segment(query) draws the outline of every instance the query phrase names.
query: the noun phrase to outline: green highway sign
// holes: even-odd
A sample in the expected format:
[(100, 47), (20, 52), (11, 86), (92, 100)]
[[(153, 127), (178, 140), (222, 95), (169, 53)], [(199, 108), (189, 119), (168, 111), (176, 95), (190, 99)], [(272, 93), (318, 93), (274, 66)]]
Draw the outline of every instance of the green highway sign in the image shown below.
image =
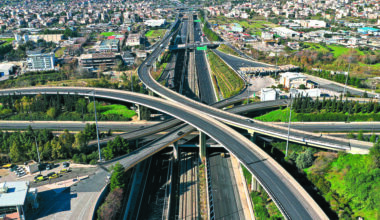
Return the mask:
[(207, 45), (202, 47), (198, 47), (196, 48), (199, 52), (199, 50), (207, 50)]
[(201, 20), (197, 19), (199, 20), (194, 20), (194, 22), (201, 22)]

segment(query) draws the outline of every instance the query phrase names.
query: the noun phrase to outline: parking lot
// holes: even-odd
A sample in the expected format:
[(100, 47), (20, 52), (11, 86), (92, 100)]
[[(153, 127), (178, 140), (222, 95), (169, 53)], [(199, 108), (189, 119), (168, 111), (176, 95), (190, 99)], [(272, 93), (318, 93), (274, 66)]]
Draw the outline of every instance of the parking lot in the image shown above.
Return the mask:
[[(58, 178), (50, 179), (46, 178), (46, 180), (36, 183), (34, 183), (34, 178), (40, 174), (46, 177), (48, 174), (53, 172), (58, 174), (62, 169), (65, 169), (61, 163), (56, 163), (53, 169), (48, 170), (44, 170), (40, 172), (36, 172), (32, 174), (27, 173), (27, 174), (21, 177), (18, 177), (15, 172), (11, 172), (10, 169), (0, 169), (0, 182), (19, 181), (29, 181), (32, 187), (38, 187), (44, 185), (58, 182), (70, 179), (74, 179), (81, 176), (90, 175), (94, 173), (96, 169), (96, 166), (90, 165), (74, 164), (70, 164), (69, 169), (70, 167), (70, 172), (59, 174)], [(19, 164), (18, 167), (24, 168), (25, 171), (25, 166)]]

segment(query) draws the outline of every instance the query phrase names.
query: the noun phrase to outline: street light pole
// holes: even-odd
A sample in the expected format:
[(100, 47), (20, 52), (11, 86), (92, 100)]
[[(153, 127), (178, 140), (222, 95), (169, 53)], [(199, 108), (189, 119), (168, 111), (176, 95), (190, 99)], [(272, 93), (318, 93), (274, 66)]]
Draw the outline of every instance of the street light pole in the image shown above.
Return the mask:
[(35, 142), (38, 156), (38, 162), (40, 165), (40, 156), (38, 146), (37, 139), (35, 135)]
[(293, 102), (293, 97), (291, 97), (291, 103), (289, 116), (288, 129), (287, 140), (286, 144), (286, 148), (285, 157), (289, 156), (288, 155), (289, 138), (290, 134), (291, 117), (292, 106)]
[(246, 103), (248, 106), (249, 102), (249, 87), (248, 76), (246, 73), (246, 78), (247, 92), (247, 103)]
[(96, 126), (97, 140), (98, 144), (99, 158), (99, 162), (103, 161), (102, 160), (101, 155), (100, 143), (99, 136), (99, 132), (97, 118), (96, 104), (95, 101), (95, 91), (93, 91), (93, 95), (94, 107), (95, 118)]
[(346, 92), (347, 88), (347, 85), (348, 79), (350, 68), (351, 62), (351, 58), (350, 60), (348, 70), (346, 77), (345, 86), (343, 92), (343, 99), (344, 97), (344, 96), (347, 91)]

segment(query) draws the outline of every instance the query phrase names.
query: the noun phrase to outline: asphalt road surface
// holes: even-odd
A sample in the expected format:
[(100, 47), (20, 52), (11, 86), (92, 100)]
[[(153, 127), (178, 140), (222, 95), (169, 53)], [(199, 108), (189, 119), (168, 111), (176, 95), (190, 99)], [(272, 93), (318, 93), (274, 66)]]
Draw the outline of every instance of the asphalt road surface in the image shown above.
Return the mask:
[[(8, 123), (0, 123), (0, 129), (5, 130), (10, 129), (8, 130), (27, 129), (29, 125), (34, 129), (50, 129), (59, 131), (62, 130), (67, 129), (70, 131), (82, 131), (85, 127), (87, 123), (91, 124), (95, 122), (64, 122), (58, 121), (54, 122), (44, 121), (13, 121)], [(142, 122), (134, 123), (126, 122), (122, 123), (114, 122), (110, 122), (98, 122), (98, 127), (101, 132), (107, 132), (110, 128), (113, 131), (123, 131), (128, 132), (133, 131), (157, 124), (158, 122)]]
[[(212, 104), (216, 102), (217, 101), (216, 99), (214, 87), (212, 82), (211, 73), (208, 71), (206, 58), (205, 53), (205, 51), (203, 51), (195, 50), (195, 58), (196, 70), (198, 75), (199, 91), (201, 101), (208, 104)], [(199, 42), (201, 41), (200, 34), (202, 33), (200, 27), (199, 22), (195, 22), (194, 35), (194, 40), (195, 42)]]
[(239, 68), (244, 67), (271, 67), (272, 65), (262, 63), (249, 60), (240, 58), (235, 56), (229, 55), (220, 51), (216, 49), (215, 48), (214, 52), (218, 55), (228, 64), (233, 68), (236, 70), (239, 70)]
[(214, 207), (215, 219), (237, 220), (244, 219), (244, 214), (235, 178), (233, 172), (230, 156), (225, 158), (221, 157), (221, 152), (213, 152), (209, 154), (210, 171), (211, 177), (211, 187)]
[(152, 158), (148, 171), (145, 186), (141, 195), (140, 205), (136, 206), (138, 210), (138, 214), (136, 219), (162, 219), (163, 212), (164, 208), (163, 205), (167, 203), (164, 202), (165, 196), (165, 192), (169, 169), (169, 160), (173, 154), (170, 152), (165, 152), (163, 153), (155, 154)]

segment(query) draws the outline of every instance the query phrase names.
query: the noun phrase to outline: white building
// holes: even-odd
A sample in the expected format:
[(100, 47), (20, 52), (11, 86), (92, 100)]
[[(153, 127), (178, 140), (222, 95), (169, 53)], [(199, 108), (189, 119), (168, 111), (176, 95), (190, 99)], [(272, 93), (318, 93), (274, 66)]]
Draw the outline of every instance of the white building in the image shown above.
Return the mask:
[(325, 28), (327, 24), (326, 23), (325, 21), (319, 20), (301, 20), (301, 22), (300, 22), (302, 27), (307, 28)]
[(39, 50), (37, 51), (28, 51), (27, 54), (28, 55), (27, 60), (28, 69), (31, 71), (39, 71), (54, 70), (55, 62), (55, 56), (53, 52), (47, 53), (42, 52), (44, 51)]
[(318, 88), (314, 89), (304, 89), (306, 90), (298, 89), (292, 89), (291, 88), (290, 93), (293, 98), (296, 94), (297, 95), (301, 94), (301, 96), (306, 97), (306, 96), (309, 97), (320, 97), (321, 93), (321, 90)]
[(277, 27), (273, 28), (273, 31), (282, 37), (287, 38), (298, 38), (300, 37), (300, 33), (297, 32), (285, 27)]
[(307, 77), (301, 74), (302, 73), (290, 72), (284, 72), (286, 73), (281, 73), (280, 84), (281, 84), (286, 88), (297, 88), (302, 84), (306, 86), (307, 82)]
[(136, 46), (140, 45), (140, 35), (138, 34), (129, 34), (129, 35), (126, 41), (126, 46)]
[(155, 20), (153, 19), (149, 19), (151, 20), (146, 20), (144, 23), (145, 25), (153, 27), (158, 27), (162, 26), (166, 24), (166, 20), (164, 19), (159, 19)]
[(278, 97), (278, 91), (276, 89), (270, 88), (262, 88), (261, 90), (260, 101), (272, 101), (277, 99)]
[(2, 219), (21, 219), (21, 220), (25, 219), (25, 213), (29, 206), (29, 203), (33, 207), (38, 206), (37, 201), (37, 188), (29, 188), (29, 181), (20, 181), (18, 182), (6, 182), (0, 183), (0, 207), (1, 215)]
[(53, 42), (58, 44), (59, 42), (63, 40), (63, 34), (48, 34), (44, 35), (24, 35), (25, 42), (27, 39), (35, 42), (38, 42), (38, 40), (42, 39), (46, 41), (47, 42)]
[(5, 64), (0, 64), (0, 77), (7, 76), (8, 76), (12, 73), (13, 73), (15, 65), (14, 64), (4, 63)]

